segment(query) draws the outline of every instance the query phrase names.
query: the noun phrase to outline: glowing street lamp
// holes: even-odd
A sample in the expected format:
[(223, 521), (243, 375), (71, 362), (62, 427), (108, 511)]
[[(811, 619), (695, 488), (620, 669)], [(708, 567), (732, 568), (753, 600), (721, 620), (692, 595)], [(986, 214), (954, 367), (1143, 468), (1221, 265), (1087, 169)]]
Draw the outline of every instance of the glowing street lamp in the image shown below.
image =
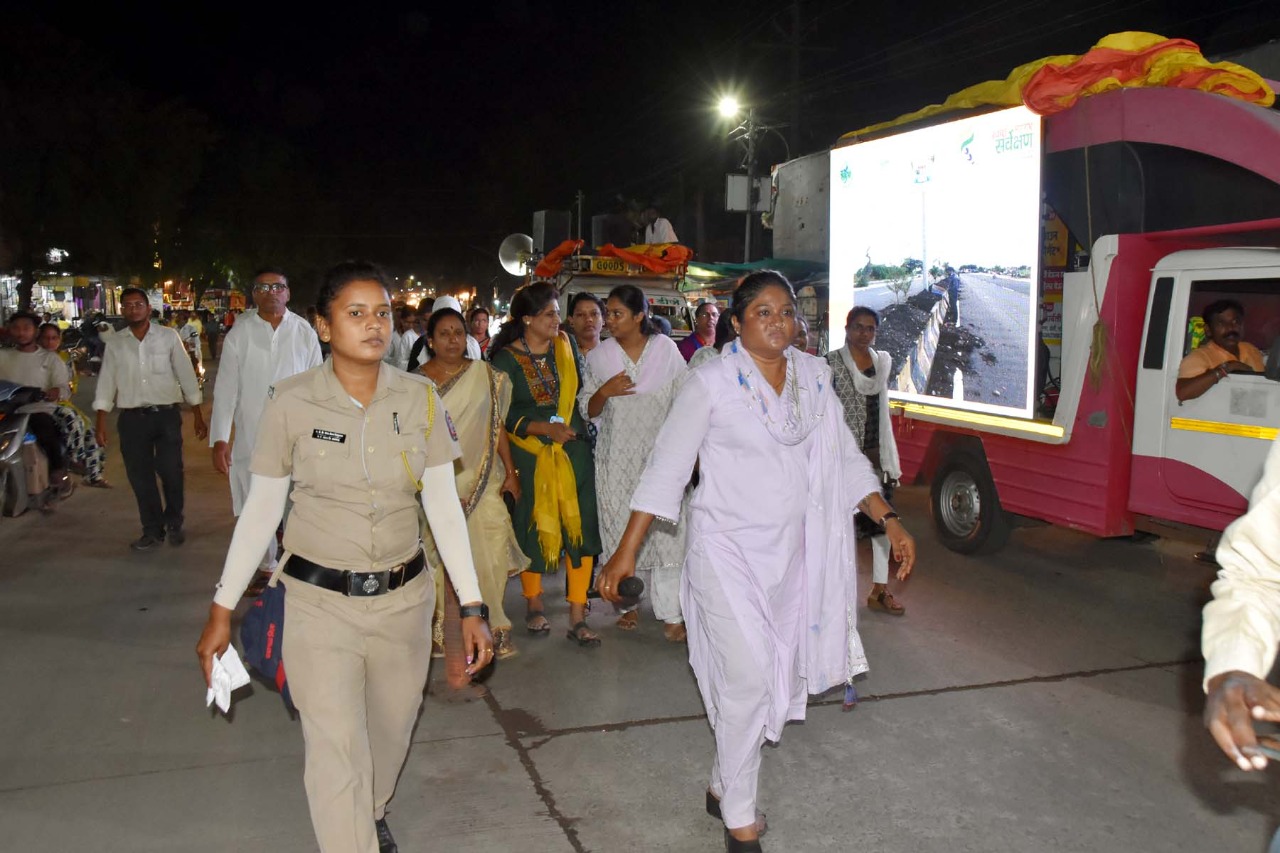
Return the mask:
[[(786, 126), (769, 124), (758, 119), (754, 106), (745, 106), (745, 115), (740, 124), (729, 132), (729, 138), (739, 140), (745, 148), (743, 163), (747, 177), (748, 199), (744, 238), (744, 263), (750, 262), (753, 226), (753, 219), (757, 197), (755, 178), (757, 162), (757, 139), (767, 132), (774, 132), (786, 144), (786, 139), (778, 132), (778, 128)], [(734, 95), (724, 95), (719, 101), (717, 106), (719, 114), (724, 118), (736, 120), (744, 108)], [(790, 159), (789, 145), (787, 145), (787, 159)]]

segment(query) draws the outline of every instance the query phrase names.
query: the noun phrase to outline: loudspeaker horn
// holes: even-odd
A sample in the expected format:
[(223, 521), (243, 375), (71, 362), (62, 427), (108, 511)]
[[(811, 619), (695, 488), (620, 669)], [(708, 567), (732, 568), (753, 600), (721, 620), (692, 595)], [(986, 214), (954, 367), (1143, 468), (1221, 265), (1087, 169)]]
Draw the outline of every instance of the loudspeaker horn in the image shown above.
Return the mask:
[(511, 275), (526, 276), (531, 270), (531, 261), (533, 257), (533, 241), (530, 236), (520, 233), (514, 233), (505, 238), (500, 245), (498, 255), (501, 266)]

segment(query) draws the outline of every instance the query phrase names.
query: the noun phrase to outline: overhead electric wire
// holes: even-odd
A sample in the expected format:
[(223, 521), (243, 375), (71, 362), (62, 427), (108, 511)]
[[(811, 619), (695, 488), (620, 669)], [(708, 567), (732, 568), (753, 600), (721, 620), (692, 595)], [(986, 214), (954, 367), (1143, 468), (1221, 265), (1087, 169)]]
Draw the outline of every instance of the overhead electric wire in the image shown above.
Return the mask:
[[(989, 40), (984, 50), (972, 50), (961, 56), (950, 55), (940, 58), (894, 68), (890, 71), (871, 76), (863, 76), (855, 82), (838, 85), (828, 85), (821, 91), (828, 95), (864, 88), (904, 77), (917, 77), (931, 71), (946, 68), (954, 68), (958, 62), (971, 61), (1003, 52), (1018, 46), (1038, 41), (1038, 36), (1045, 31), (1067, 32), (1079, 29), (1092, 22), (1100, 20), (1111, 15), (1096, 15), (1088, 19), (1072, 23), (1061, 18), (1022, 30), (1015, 35)], [(1110, 2), (1101, 2), (1080, 11), (1066, 14), (1067, 18), (1078, 17), (1096, 10), (1113, 8)], [(1152, 4), (1157, 0), (1140, 0), (1130, 4), (1122, 11), (1128, 12), (1138, 7)], [(852, 76), (847, 73), (840, 77)]]
[[(920, 49), (943, 50), (948, 42), (967, 39), (970, 35), (982, 32), (987, 26), (1024, 13), (1025, 9), (1015, 11), (956, 28), (951, 21), (918, 35), (903, 39), (868, 54), (864, 54), (858, 59), (805, 78), (802, 85), (794, 91), (798, 96), (824, 89), (838, 80), (855, 75), (875, 66), (894, 52), (915, 45)], [(996, 8), (1007, 8), (1008, 3), (996, 2), (958, 18), (963, 22)], [(946, 31), (942, 38), (928, 39), (932, 34)], [(1042, 6), (1052, 5), (1050, 0), (1040, 0), (1037, 5)], [(953, 55), (947, 57), (947, 62), (954, 63), (957, 57)], [(909, 65), (902, 73), (910, 73)]]

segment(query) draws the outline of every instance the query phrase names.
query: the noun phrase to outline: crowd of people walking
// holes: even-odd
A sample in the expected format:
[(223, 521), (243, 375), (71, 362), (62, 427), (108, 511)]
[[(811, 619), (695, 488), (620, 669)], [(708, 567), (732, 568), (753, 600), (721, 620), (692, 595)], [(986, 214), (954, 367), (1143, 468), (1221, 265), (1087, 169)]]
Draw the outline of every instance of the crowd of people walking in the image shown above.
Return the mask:
[[(889, 565), (904, 579), (914, 564), (914, 544), (888, 503), (897, 471), (884, 397), (886, 366), (873, 349), (875, 314), (850, 316), (850, 347), (825, 361), (797, 349), (796, 297), (785, 277), (771, 271), (752, 274), (741, 283), (727, 312), (710, 302), (699, 306), (693, 343), (680, 347), (653, 322), (643, 291), (623, 282), (604, 298), (576, 292), (561, 315), (561, 294), (547, 281), (519, 288), (497, 330), (483, 307), (464, 314), (452, 296), (436, 300), (429, 312), (396, 312), (385, 273), (370, 264), (347, 263), (328, 271), (312, 324), (287, 310), (289, 283), (280, 269), (254, 276), (254, 305), (227, 334), (215, 387), (210, 441), (214, 468), (229, 476), (237, 525), (197, 651), (207, 679), (230, 642), (230, 616), (240, 598), (269, 585), (286, 587), (283, 645), (291, 694), (303, 721), (308, 801), (321, 850), (396, 851), (385, 816), (420, 707), (430, 656), (444, 658), (446, 699), (470, 700), (486, 692), (476, 680), (494, 662), (519, 655), (518, 633), (531, 641), (553, 632), (543, 579), (564, 569), (568, 616), (560, 631), (575, 647), (595, 649), (607, 638), (588, 622), (591, 589), (614, 608), (609, 617), (622, 633), (639, 629), (642, 599), (619, 592), (633, 574), (643, 580), (643, 598), (670, 643), (685, 644), (716, 738), (704, 807), (724, 824), (727, 850), (757, 851), (766, 825), (755, 805), (761, 746), (780, 737), (784, 722), (803, 718), (807, 697), (844, 685), (847, 699), (866, 664), (857, 632), (856, 555), (869, 539), (875, 580), (867, 607), (900, 616), (904, 609), (887, 591)], [(143, 536), (157, 541), (181, 529), (181, 503), (146, 501)], [(514, 620), (503, 604), (508, 581), (518, 577), (526, 610)], [(177, 371), (189, 403), (200, 398)]]

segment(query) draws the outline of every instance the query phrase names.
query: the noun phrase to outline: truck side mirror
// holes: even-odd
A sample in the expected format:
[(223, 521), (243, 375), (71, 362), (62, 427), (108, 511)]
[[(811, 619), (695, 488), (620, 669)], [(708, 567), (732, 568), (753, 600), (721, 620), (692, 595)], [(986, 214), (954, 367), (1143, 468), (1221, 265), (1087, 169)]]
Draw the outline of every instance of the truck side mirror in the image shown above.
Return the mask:
[(1277, 336), (1272, 342), (1271, 347), (1269, 348), (1264, 370), (1264, 376), (1268, 379), (1274, 381), (1280, 381), (1280, 336)]

